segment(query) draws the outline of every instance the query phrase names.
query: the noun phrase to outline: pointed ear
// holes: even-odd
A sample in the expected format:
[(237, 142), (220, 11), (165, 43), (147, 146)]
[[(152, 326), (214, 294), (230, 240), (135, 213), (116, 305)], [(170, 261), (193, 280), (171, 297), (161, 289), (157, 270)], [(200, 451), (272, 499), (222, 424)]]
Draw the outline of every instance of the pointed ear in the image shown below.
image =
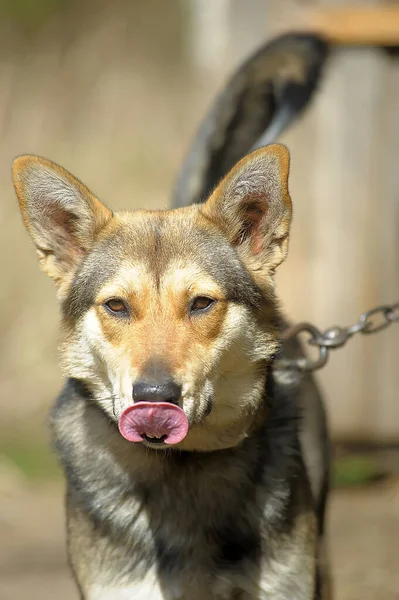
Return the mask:
[(285, 145), (273, 144), (254, 151), (240, 161), (222, 181), (202, 208), (202, 213), (217, 225), (236, 248), (241, 258), (260, 285), (270, 278), (275, 269), (287, 256), (289, 232), (292, 212), (292, 207), (288, 189), (289, 161), (289, 153)]
[(14, 184), (24, 222), (36, 246), (41, 268), (61, 287), (71, 279), (81, 261), (91, 246), (96, 235), (112, 216), (111, 211), (101, 204), (82, 183), (61, 167), (45, 159), (34, 156), (22, 156), (14, 159), (12, 171)]

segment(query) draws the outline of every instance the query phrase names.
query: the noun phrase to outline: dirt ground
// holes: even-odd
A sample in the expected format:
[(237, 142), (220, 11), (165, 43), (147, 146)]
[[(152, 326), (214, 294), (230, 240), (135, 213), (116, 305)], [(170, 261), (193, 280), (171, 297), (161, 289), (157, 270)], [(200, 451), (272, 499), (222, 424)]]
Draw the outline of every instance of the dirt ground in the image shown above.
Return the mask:
[[(30, 484), (17, 473), (2, 478), (0, 474), (0, 600), (55, 600), (77, 600), (78, 597), (66, 566), (64, 545), (62, 483)], [(336, 600), (399, 600), (399, 479), (394, 478), (365, 489), (334, 491), (330, 508), (330, 544)]]

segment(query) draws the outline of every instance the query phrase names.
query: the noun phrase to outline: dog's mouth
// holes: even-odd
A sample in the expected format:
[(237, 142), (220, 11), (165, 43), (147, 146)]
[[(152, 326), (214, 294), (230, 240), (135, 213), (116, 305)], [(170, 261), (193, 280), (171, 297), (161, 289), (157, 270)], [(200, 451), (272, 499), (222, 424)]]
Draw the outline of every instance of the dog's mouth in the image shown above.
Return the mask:
[(151, 445), (161, 445), (166, 444), (171, 445), (179, 443), (186, 437), (189, 426), (186, 415), (182, 409), (176, 405), (165, 402), (147, 402), (141, 401), (129, 407), (122, 413), (118, 424), (121, 435), (130, 442), (145, 442)]
[(159, 438), (157, 437), (152, 437), (148, 435), (145, 434), (141, 437), (143, 437), (143, 440), (151, 444), (157, 445), (162, 444), (164, 443), (166, 438), (167, 438), (167, 435), (165, 434)]

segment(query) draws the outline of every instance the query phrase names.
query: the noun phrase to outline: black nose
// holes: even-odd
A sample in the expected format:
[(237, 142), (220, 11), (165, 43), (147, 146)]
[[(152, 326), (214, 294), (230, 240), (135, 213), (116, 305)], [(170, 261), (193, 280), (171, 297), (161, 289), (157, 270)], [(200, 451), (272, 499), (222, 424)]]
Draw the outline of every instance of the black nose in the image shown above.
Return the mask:
[(133, 385), (133, 398), (134, 402), (146, 401), (147, 402), (168, 402), (177, 404), (181, 395), (181, 387), (172, 380), (170, 380), (160, 383), (140, 381)]

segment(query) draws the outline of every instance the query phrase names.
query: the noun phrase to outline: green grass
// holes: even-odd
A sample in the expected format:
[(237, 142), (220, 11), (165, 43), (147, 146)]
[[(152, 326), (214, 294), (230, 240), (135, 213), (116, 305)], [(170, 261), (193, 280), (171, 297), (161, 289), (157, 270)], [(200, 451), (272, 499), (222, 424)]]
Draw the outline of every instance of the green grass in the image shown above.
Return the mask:
[(337, 488), (342, 487), (355, 487), (369, 484), (374, 482), (380, 478), (382, 474), (379, 464), (373, 457), (362, 455), (350, 455), (336, 459), (333, 466), (333, 487)]
[(0, 12), (12, 18), (13, 20), (25, 25), (33, 26), (38, 24), (58, 10), (67, 3), (67, 0), (0, 0)]
[(13, 439), (0, 439), (0, 461), (2, 455), (14, 465), (29, 479), (35, 480), (40, 479), (52, 479), (60, 476), (60, 471), (55, 457), (50, 447), (45, 441), (37, 440)]

